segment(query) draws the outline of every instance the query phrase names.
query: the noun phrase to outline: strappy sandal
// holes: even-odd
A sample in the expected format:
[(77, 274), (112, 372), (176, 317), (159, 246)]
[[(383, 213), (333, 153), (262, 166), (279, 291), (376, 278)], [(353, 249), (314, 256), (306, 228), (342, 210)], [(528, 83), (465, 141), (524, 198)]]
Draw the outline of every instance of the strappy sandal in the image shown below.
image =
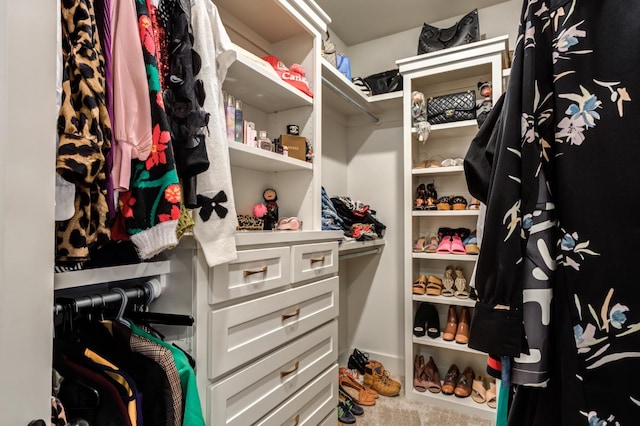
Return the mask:
[(441, 295), (442, 291), (442, 280), (436, 276), (430, 274), (427, 280), (426, 291), (427, 295), (437, 296)]
[(413, 252), (424, 252), (425, 250), (426, 237), (419, 237), (416, 241), (413, 247)]
[(436, 253), (439, 245), (439, 241), (437, 237), (435, 236), (431, 236), (427, 245), (425, 246), (424, 251), (428, 253)]
[(454, 280), (453, 276), (454, 272), (453, 266), (448, 266), (446, 267), (444, 276), (442, 280), (443, 289), (441, 291), (442, 296), (450, 297), (454, 295)]
[(455, 290), (454, 294), (456, 298), (465, 299), (469, 298), (469, 291), (468, 291), (466, 278), (464, 277), (464, 273), (461, 267), (455, 267), (455, 273), (456, 277), (454, 281)]
[(480, 208), (480, 202), (478, 199), (474, 198), (472, 198), (470, 204), (469, 202), (468, 209), (471, 210), (479, 210)]
[(422, 274), (420, 274), (415, 280), (413, 283), (412, 288), (412, 293), (418, 295), (423, 295), (427, 292), (428, 284), (427, 278)]
[(495, 409), (497, 404), (496, 391), (496, 384), (495, 379), (491, 378), (489, 381), (489, 388), (486, 392), (485, 396), (486, 398), (486, 402), (489, 407)]
[(481, 404), (484, 404), (486, 401), (486, 394), (487, 390), (484, 386), (484, 379), (482, 375), (477, 375), (473, 382), (471, 396), (474, 402)]

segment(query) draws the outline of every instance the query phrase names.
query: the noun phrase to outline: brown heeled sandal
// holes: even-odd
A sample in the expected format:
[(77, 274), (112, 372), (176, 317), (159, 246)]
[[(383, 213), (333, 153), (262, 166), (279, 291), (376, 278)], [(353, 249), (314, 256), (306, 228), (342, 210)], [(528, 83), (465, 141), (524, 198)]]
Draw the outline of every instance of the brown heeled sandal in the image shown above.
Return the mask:
[(425, 364), (423, 355), (417, 355), (414, 364), (414, 374), (413, 385), (415, 389), (419, 392), (425, 392), (427, 389), (427, 383), (424, 377)]

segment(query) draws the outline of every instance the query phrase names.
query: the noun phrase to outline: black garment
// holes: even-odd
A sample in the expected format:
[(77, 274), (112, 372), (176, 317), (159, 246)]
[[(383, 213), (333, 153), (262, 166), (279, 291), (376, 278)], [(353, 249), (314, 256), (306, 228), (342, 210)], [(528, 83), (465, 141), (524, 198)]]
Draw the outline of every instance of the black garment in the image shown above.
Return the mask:
[[(515, 383), (543, 385), (548, 380), (548, 388), (516, 392), (509, 423), (515, 425), (539, 424), (594, 425), (636, 424), (640, 409), (640, 388), (634, 378), (640, 366), (640, 289), (631, 276), (637, 253), (639, 197), (635, 196), (640, 170), (637, 164), (640, 153), (640, 104), (635, 98), (640, 92), (637, 68), (640, 63), (640, 49), (632, 48), (640, 35), (640, 2), (583, 0), (563, 1), (528, 0), (524, 4), (518, 42), (502, 112), (493, 130), (497, 134), (487, 194), (487, 214), (476, 276), (479, 301), (472, 321), (469, 346), (495, 355), (515, 357), (512, 373)], [(531, 417), (530, 412), (548, 411), (545, 419)]]

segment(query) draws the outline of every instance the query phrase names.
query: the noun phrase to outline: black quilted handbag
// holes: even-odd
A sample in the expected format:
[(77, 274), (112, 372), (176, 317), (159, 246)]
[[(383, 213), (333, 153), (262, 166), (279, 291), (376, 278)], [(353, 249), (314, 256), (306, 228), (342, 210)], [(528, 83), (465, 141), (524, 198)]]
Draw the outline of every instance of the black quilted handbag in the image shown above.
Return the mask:
[(453, 26), (449, 28), (441, 29), (424, 23), (419, 37), (417, 53), (418, 55), (478, 41), (480, 40), (480, 35), (478, 15), (477, 9), (474, 9)]
[(432, 97), (427, 100), (427, 121), (431, 124), (439, 124), (467, 120), (471, 120), (476, 118), (475, 91), (471, 90), (470, 91), (436, 97)]

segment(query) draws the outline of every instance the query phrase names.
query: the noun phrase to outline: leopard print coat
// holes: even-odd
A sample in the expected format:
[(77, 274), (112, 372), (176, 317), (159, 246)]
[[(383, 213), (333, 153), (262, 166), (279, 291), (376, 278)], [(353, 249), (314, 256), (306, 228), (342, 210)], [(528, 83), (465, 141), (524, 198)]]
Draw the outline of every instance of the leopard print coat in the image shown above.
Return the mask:
[(62, 88), (63, 92), (58, 121), (59, 142), (56, 169), (63, 178), (76, 185), (75, 214), (71, 219), (56, 224), (56, 261), (61, 262), (78, 262), (88, 260), (89, 252), (109, 240), (110, 232), (106, 223), (108, 209), (106, 199), (107, 178), (105, 160), (111, 146), (111, 126), (105, 102), (105, 64), (97, 28), (93, 3), (89, 0), (62, 0), (62, 46), (64, 63)]

